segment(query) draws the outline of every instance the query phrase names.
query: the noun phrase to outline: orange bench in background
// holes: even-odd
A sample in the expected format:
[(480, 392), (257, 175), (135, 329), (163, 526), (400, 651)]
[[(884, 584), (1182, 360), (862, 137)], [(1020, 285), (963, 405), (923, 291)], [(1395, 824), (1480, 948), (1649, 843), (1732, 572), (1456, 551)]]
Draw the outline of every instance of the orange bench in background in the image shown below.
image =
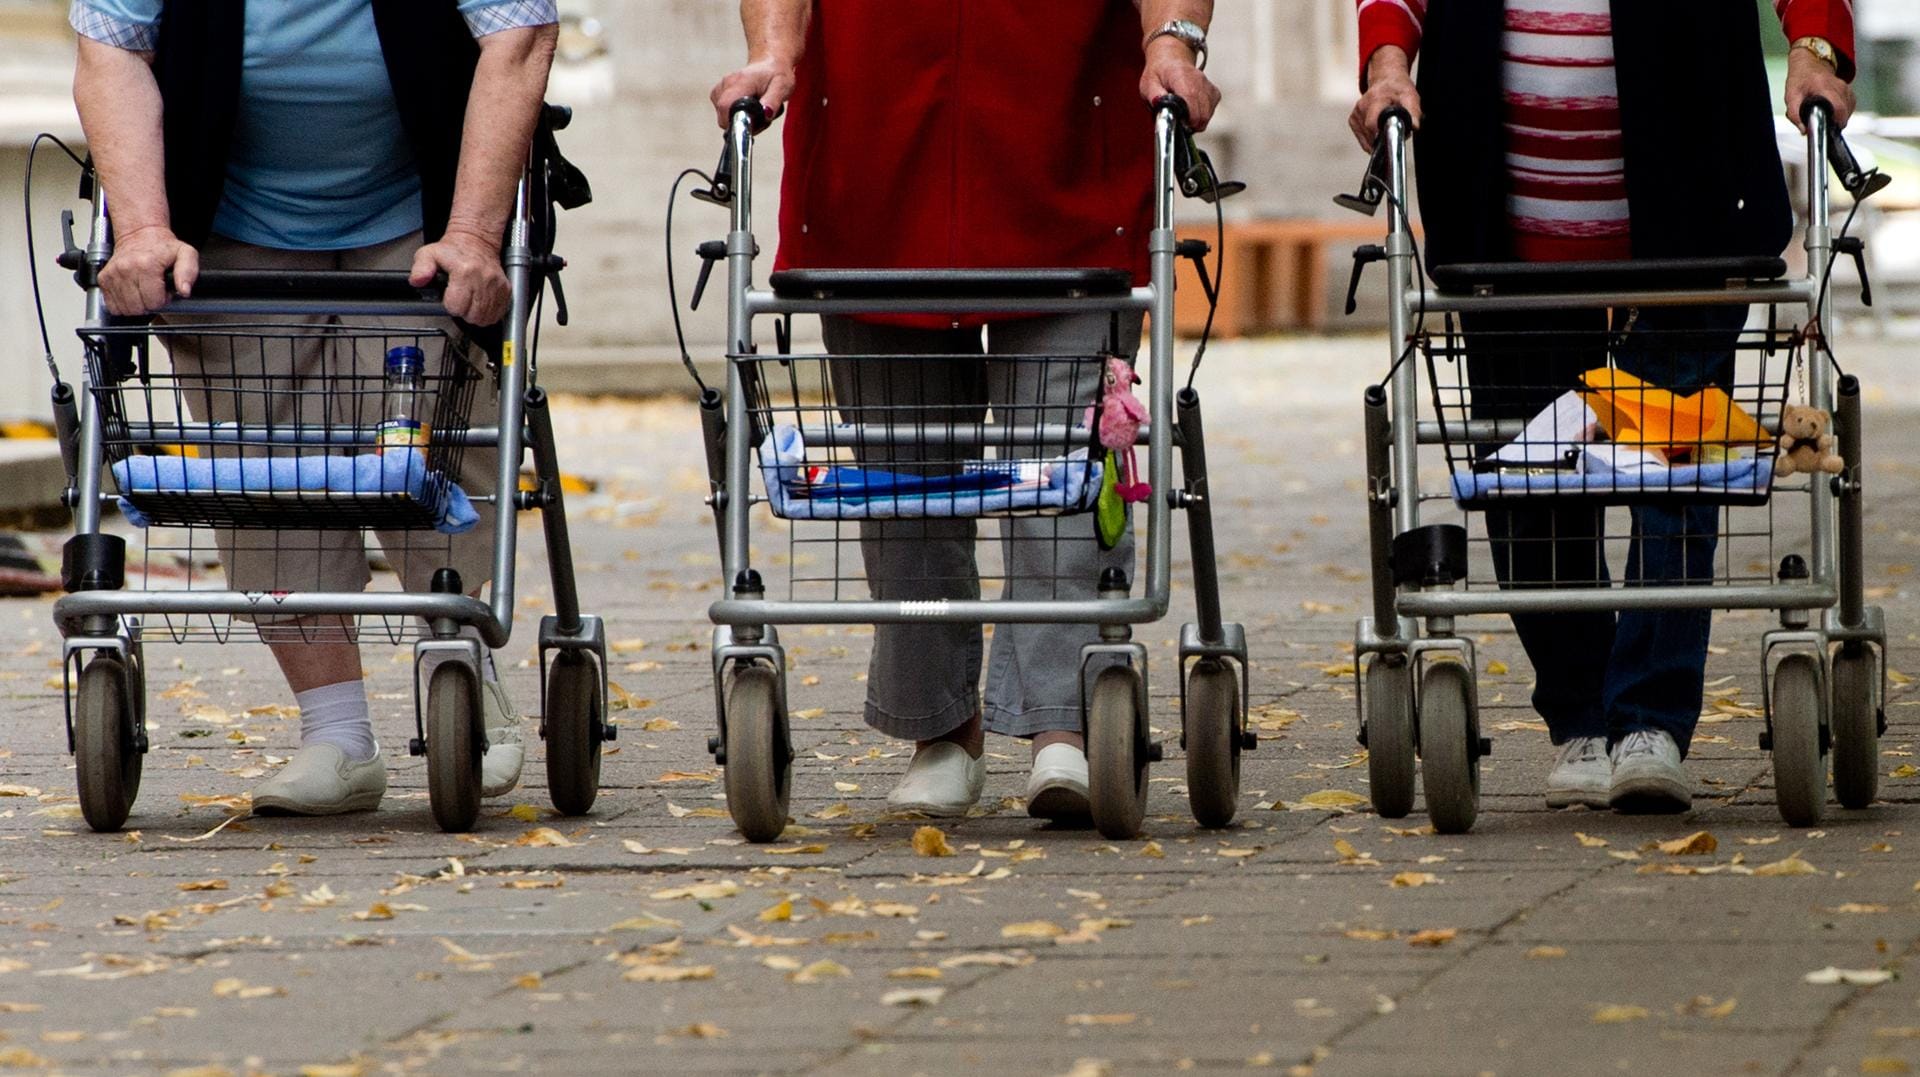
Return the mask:
[[(1326, 328), (1330, 246), (1383, 242), (1386, 230), (1384, 218), (1351, 217), (1339, 219), (1292, 218), (1226, 222), (1225, 229), (1225, 281), (1213, 327), (1214, 338), (1227, 338), (1292, 329), (1316, 331)], [(1190, 262), (1181, 259), (1175, 315), (1176, 333), (1197, 338), (1205, 323), (1208, 303)], [(1179, 239), (1199, 238), (1211, 246), (1217, 242), (1214, 225), (1196, 223), (1178, 228)], [(1207, 262), (1212, 271), (1213, 255)]]

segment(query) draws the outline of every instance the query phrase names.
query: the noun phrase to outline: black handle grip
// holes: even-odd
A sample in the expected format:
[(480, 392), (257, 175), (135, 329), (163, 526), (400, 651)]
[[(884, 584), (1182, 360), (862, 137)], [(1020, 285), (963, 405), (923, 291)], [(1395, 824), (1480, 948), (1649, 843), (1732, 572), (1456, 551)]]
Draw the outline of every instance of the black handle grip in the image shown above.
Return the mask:
[(1390, 119), (1398, 119), (1410, 134), (1413, 129), (1413, 122), (1411, 114), (1403, 107), (1398, 105), (1393, 105), (1384, 110), (1378, 118), (1378, 127), (1380, 134), (1384, 139)]
[(1800, 119), (1803, 124), (1809, 122), (1814, 109), (1821, 108), (1826, 110), (1831, 121), (1835, 111), (1833, 105), (1823, 96), (1816, 94), (1810, 94), (1803, 100), (1800, 112)]
[(568, 106), (548, 103), (543, 105), (543, 119), (547, 127), (553, 131), (564, 130), (570, 126), (573, 118), (573, 109)]
[(1151, 102), (1151, 108), (1154, 112), (1171, 111), (1182, 130), (1191, 126), (1191, 115), (1189, 106), (1183, 98), (1176, 94), (1167, 93)]
[[(194, 283), (193, 299), (326, 301), (440, 301), (448, 280), (444, 272), (438, 273), (427, 287), (414, 287), (406, 270), (339, 270), (303, 271), (238, 269), (203, 269)], [(170, 295), (175, 292), (171, 269), (164, 278)]]
[(761, 101), (757, 97), (745, 96), (735, 101), (729, 109), (729, 118), (744, 113), (748, 116), (751, 131), (756, 134), (760, 133), (768, 127), (772, 118)]

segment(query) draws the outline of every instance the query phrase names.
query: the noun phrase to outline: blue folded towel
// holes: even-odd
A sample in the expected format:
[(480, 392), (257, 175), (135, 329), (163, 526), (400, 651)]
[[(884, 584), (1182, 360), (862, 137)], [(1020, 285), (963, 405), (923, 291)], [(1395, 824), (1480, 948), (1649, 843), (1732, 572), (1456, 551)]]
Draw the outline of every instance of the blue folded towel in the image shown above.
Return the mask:
[(141, 494), (212, 494), (269, 496), (304, 491), (408, 497), (427, 508), (439, 533), (458, 534), (472, 529), (480, 519), (470, 499), (459, 485), (428, 469), (424, 453), (408, 448), (368, 454), (217, 458), (135, 455), (112, 464), (112, 472), (122, 494), (118, 505), (130, 523), (143, 528), (151, 524), (135, 502)]
[(1706, 497), (1766, 495), (1770, 490), (1773, 460), (1769, 457), (1737, 459), (1717, 464), (1624, 470), (1572, 470), (1541, 474), (1506, 472), (1458, 472), (1452, 475), (1454, 498), (1463, 501), (1491, 498), (1522, 498), (1530, 496), (1669, 494)]
[(788, 519), (968, 518), (1022, 511), (1064, 513), (1090, 510), (1098, 499), (1102, 474), (1100, 464), (1088, 462), (1085, 450), (1052, 459), (971, 461), (956, 474), (923, 476), (840, 465), (811, 465), (806, 462), (807, 449), (801, 431), (790, 425), (777, 425), (758, 449), (769, 503), (776, 516)]

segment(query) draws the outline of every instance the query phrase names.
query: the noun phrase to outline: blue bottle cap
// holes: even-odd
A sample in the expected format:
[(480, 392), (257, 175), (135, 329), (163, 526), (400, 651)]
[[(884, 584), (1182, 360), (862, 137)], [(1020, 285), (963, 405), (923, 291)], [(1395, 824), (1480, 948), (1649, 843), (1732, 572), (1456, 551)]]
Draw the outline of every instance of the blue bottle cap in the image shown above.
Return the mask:
[(397, 346), (389, 349), (386, 359), (386, 368), (389, 373), (410, 374), (423, 374), (425, 366), (424, 352), (417, 346)]

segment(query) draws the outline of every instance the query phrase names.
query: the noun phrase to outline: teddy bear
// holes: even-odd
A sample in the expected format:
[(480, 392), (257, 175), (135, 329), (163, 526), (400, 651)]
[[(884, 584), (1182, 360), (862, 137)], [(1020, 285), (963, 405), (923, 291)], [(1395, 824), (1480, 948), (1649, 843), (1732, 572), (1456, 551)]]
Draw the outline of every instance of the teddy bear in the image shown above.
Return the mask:
[(1789, 404), (1784, 407), (1781, 415), (1775, 476), (1782, 477), (1798, 473), (1822, 472), (1839, 475), (1844, 469), (1844, 461), (1834, 450), (1836, 438), (1828, 432), (1832, 417), (1825, 411), (1802, 405)]

